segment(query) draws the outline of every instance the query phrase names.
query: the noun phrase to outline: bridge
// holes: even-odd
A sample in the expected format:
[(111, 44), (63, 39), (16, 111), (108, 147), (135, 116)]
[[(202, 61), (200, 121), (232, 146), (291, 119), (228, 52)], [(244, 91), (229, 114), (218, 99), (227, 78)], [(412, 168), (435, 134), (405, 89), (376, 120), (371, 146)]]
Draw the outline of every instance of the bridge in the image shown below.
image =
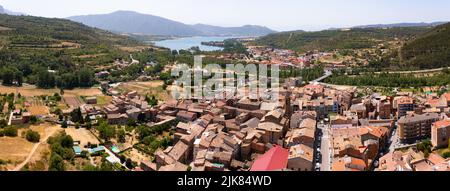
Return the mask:
[(324, 80), (332, 75), (332, 71), (328, 70), (325, 70), (325, 74), (319, 78), (309, 82), (311, 83), (309, 84), (312, 84), (320, 82)]

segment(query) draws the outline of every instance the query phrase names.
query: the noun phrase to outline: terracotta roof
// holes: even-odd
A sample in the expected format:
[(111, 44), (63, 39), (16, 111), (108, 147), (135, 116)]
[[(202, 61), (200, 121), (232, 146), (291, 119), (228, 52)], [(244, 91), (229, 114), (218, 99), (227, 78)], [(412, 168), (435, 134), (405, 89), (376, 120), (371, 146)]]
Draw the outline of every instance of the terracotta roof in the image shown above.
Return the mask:
[(450, 93), (446, 93), (442, 95), (447, 101), (450, 101)]
[(443, 120), (435, 122), (433, 126), (435, 128), (441, 128), (450, 126), (450, 120), (446, 119), (447, 120)]
[(289, 159), (294, 158), (300, 157), (308, 161), (313, 162), (313, 149), (305, 145), (300, 144), (295, 146), (290, 147), (289, 152)]
[(287, 166), (289, 151), (277, 145), (268, 151), (262, 156), (257, 159), (252, 166), (251, 171), (271, 171), (282, 170), (286, 168)]
[(179, 162), (176, 162), (176, 163), (169, 165), (163, 166), (158, 170), (161, 171), (173, 171), (177, 172), (178, 170), (178, 172), (183, 171), (187, 171), (188, 167), (188, 166)]

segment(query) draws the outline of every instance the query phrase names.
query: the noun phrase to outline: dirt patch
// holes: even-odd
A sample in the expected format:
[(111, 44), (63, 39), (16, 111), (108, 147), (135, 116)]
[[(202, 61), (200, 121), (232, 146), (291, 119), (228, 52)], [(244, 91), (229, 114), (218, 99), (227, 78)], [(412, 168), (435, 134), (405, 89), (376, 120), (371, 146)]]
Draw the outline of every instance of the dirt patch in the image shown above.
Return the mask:
[(23, 96), (29, 97), (45, 95), (54, 95), (55, 93), (59, 93), (59, 90), (57, 89), (40, 89), (33, 85), (25, 85), (22, 87), (14, 87), (4, 86), (0, 85), (0, 93), (2, 94), (19, 93)]
[(13, 167), (21, 162), (25, 160), (31, 151), (33, 146), (33, 143), (31, 143), (24, 139), (20, 137), (0, 137), (0, 159), (4, 161), (10, 161), (12, 162), (8, 164), (8, 170), (10, 164)]
[(31, 158), (28, 164), (28, 169), (31, 171), (45, 171), (47, 170), (49, 166), (49, 162), (51, 153), (50, 145), (46, 143), (42, 143), (38, 148), (34, 154)]
[(75, 141), (80, 141), (80, 146), (83, 147), (87, 145), (88, 145), (88, 143), (94, 144), (98, 144), (100, 143), (97, 139), (89, 130), (82, 128), (78, 129), (74, 128), (69, 128), (65, 129), (66, 134), (70, 135), (73, 139)]
[(77, 97), (73, 96), (65, 96), (67, 95), (63, 96), (64, 102), (71, 107), (76, 108), (80, 107), (82, 105), (82, 101)]
[(98, 96), (103, 95), (102, 91), (98, 88), (94, 87), (90, 88), (78, 88), (71, 90), (65, 90), (64, 93), (65, 93), (64, 95), (81, 96), (87, 96), (85, 97), (94, 96)]
[(126, 156), (132, 160), (133, 161), (138, 162), (145, 161), (143, 160), (147, 161), (151, 160), (151, 156), (148, 155), (139, 151), (136, 149), (133, 148), (131, 149), (126, 152), (125, 151), (125, 156)]
[(163, 84), (163, 81), (157, 80), (154, 81), (144, 82), (131, 82), (121, 83), (117, 88), (120, 92), (136, 91), (141, 95), (153, 95), (157, 97), (157, 99), (164, 100), (170, 99), (170, 95), (162, 88)]
[[(55, 125), (48, 123), (42, 123), (42, 124), (30, 126), (29, 129), (30, 129), (39, 133), (41, 137), (41, 139), (43, 139), (48, 136), (53, 134), (55, 132), (62, 129), (59, 125)], [(27, 129), (22, 129), (25, 130), (29, 130)]]

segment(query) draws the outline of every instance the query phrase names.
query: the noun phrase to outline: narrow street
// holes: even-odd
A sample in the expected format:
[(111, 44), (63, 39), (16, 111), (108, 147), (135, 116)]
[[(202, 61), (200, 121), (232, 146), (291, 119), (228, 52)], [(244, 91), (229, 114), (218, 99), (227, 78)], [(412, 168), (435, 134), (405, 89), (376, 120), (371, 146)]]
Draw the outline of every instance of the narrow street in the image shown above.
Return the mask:
[(331, 137), (329, 129), (327, 126), (327, 125), (320, 124), (319, 123), (318, 128), (322, 130), (323, 136), (322, 134), (321, 147), (322, 160), (321, 167), (321, 171), (330, 171), (331, 169), (331, 155), (332, 151), (331, 144)]

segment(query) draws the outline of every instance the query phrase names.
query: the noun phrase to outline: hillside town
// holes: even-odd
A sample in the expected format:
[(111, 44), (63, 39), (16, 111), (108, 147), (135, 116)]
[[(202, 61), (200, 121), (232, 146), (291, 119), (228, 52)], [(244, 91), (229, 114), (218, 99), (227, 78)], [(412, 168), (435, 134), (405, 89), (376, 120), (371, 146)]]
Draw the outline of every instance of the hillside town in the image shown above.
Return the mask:
[[(99, 106), (97, 96), (85, 97), (81, 104), (76, 102), (67, 109), (62, 110), (59, 117), (53, 114), (33, 116), (27, 109), (11, 109), (7, 101), (3, 106), (3, 112), (11, 111), (10, 125), (20, 125), (30, 123), (30, 117), (49, 123), (60, 124), (66, 128), (87, 128), (85, 124), (101, 126), (102, 121), (117, 128), (136, 126), (150, 130), (164, 128), (155, 135), (159, 136), (168, 136), (171, 143), (158, 147), (150, 153), (146, 148), (144, 136), (141, 129), (128, 131), (122, 140), (104, 137), (100, 129), (91, 129), (86, 132), (95, 136), (94, 141), (86, 143), (83, 138), (74, 138), (73, 151), (77, 157), (87, 153), (97, 157), (96, 153), (106, 153), (106, 160), (113, 165), (135, 171), (305, 171), (449, 171), (450, 161), (445, 158), (450, 136), (450, 92), (440, 96), (436, 94), (418, 95), (406, 92), (399, 92), (394, 96), (387, 96), (377, 93), (361, 97), (357, 95), (357, 88), (337, 86), (315, 82), (304, 86), (299, 83), (288, 81), (276, 92), (280, 95), (277, 101), (262, 98), (251, 99), (247, 96), (213, 100), (197, 99), (167, 100), (155, 105), (149, 105), (148, 96), (140, 95), (135, 91), (130, 91), (117, 95), (113, 95), (111, 101)], [(74, 114), (79, 112), (88, 123), (75, 122)], [(116, 93), (113, 87), (105, 86), (105, 91)], [(129, 160), (123, 160), (124, 153)]]
[[(278, 32), (262, 26), (218, 27), (199, 24), (169, 27), (172, 22), (161, 28), (177, 30), (175, 34), (157, 35), (106, 29), (81, 23), (73, 18), (63, 19), (18, 15), (0, 14), (0, 171), (317, 171), (450, 171), (450, 69), (448, 65), (448, 44), (441, 39), (448, 39), (449, 24), (422, 23), (412, 26), (335, 28), (319, 31), (298, 31)], [(109, 15), (127, 14), (113, 18), (145, 18), (151, 20), (152, 16), (129, 11), (118, 11)], [(179, 27), (189, 27), (184, 35)], [(196, 96), (181, 96), (182, 93), (192, 93)], [(146, 28), (147, 22), (136, 28)], [(257, 86), (257, 92), (252, 92), (253, 85)], [(186, 66), (180, 72), (179, 65)]]

